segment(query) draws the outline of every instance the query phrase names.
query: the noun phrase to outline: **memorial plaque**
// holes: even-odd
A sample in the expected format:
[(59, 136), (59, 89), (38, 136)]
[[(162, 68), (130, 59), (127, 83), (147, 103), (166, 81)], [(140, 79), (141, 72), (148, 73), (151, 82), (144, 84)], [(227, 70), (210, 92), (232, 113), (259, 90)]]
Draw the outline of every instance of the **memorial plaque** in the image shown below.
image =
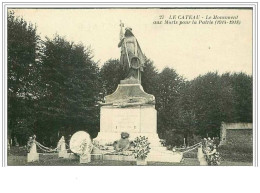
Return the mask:
[(112, 127), (113, 132), (120, 132), (124, 131), (129, 132), (139, 132), (140, 130), (140, 109), (136, 109), (132, 108), (134, 109), (118, 109), (114, 111), (114, 116)]

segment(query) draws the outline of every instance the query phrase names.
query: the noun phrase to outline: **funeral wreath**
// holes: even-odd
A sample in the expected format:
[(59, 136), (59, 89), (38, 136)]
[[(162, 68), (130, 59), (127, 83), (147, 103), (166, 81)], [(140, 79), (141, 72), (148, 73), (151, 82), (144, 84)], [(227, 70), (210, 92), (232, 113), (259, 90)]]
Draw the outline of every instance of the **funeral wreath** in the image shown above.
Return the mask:
[(138, 138), (137, 136), (133, 142), (134, 147), (134, 151), (133, 153), (136, 159), (146, 159), (146, 158), (149, 153), (151, 148), (150, 149), (150, 144), (147, 137), (143, 136), (139, 136)]

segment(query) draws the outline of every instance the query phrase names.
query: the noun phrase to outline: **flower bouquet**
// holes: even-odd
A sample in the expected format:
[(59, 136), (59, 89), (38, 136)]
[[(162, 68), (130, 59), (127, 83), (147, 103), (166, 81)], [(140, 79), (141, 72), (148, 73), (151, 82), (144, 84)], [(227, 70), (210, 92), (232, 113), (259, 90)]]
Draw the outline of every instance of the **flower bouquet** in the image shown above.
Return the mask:
[(209, 138), (208, 139), (204, 139), (203, 146), (202, 145), (203, 149), (203, 152), (205, 156), (206, 162), (207, 160), (208, 165), (220, 165), (220, 162), (221, 158), (219, 153), (216, 148), (216, 144), (215, 146), (214, 141)]
[(137, 165), (147, 165), (147, 163), (145, 159), (147, 158), (148, 154), (149, 153), (151, 148), (150, 149), (150, 144), (147, 137), (143, 136), (138, 136), (140, 137), (136, 137), (134, 141), (133, 140), (134, 150), (133, 154), (137, 160)]
[(79, 148), (80, 163), (81, 161), (82, 163), (85, 162), (86, 159), (88, 163), (89, 162), (91, 161), (91, 153), (93, 149), (93, 144), (91, 143), (92, 142), (85, 139), (81, 144)]

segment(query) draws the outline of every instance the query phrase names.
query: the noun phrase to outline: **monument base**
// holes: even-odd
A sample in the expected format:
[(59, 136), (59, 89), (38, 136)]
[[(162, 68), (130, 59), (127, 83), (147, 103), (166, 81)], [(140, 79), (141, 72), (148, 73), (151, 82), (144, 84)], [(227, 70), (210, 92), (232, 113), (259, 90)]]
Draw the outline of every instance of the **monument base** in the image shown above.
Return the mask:
[(177, 163), (181, 162), (183, 158), (183, 154), (180, 152), (174, 152), (166, 149), (166, 147), (151, 147), (151, 151), (146, 159), (147, 161), (154, 162), (166, 162)]
[[(97, 136), (94, 140), (97, 144), (105, 146), (112, 146), (114, 142), (120, 139), (122, 132), (127, 132), (129, 135), (129, 140), (131, 141), (135, 140), (136, 137), (143, 136), (147, 137), (150, 144), (151, 149), (145, 161), (164, 162), (180, 162), (182, 159), (182, 153), (176, 153), (169, 151), (161, 145), (159, 137), (157, 133), (157, 112), (155, 108), (155, 97), (152, 95), (146, 93), (143, 89), (142, 85), (135, 78), (129, 78), (131, 79), (122, 80), (114, 93), (105, 97), (106, 102), (102, 104), (100, 111), (100, 131)], [(136, 160), (134, 157), (128, 156), (108, 155), (104, 155), (104, 160), (117, 160), (126, 161), (126, 156), (129, 161)]]
[[(96, 142), (98, 142), (98, 144), (106, 146), (108, 145), (112, 145), (113, 143), (121, 138), (121, 133), (115, 132), (99, 132), (97, 137), (93, 140)], [(140, 136), (144, 136), (148, 137), (148, 141), (150, 142), (150, 146), (152, 147), (156, 147), (161, 146), (160, 140), (158, 136), (158, 134), (152, 133), (143, 133), (145, 132), (136, 133), (128, 132), (130, 136), (129, 139), (131, 141), (133, 141), (136, 137)], [(125, 132), (127, 132), (126, 130)]]
[(101, 106), (100, 119), (100, 131), (94, 141), (98, 141), (100, 145), (112, 145), (113, 143), (121, 138), (121, 133), (126, 132), (130, 135), (128, 140), (133, 140), (139, 136), (144, 136), (148, 137), (148, 139), (152, 146), (160, 146), (160, 140), (157, 133), (157, 113), (155, 109), (154, 105), (139, 105), (121, 108), (117, 106), (111, 105)]
[[(183, 154), (181, 153), (172, 152), (168, 150), (154, 151), (153, 149), (155, 148), (152, 148), (151, 151), (146, 159), (147, 162), (162, 162), (175, 163), (179, 163), (181, 162), (183, 158)], [(102, 157), (103, 160), (123, 161), (137, 161), (137, 159), (132, 155), (127, 156), (123, 155), (116, 155), (104, 154)], [(95, 160), (100, 160), (100, 156), (96, 156), (96, 155), (92, 157)]]

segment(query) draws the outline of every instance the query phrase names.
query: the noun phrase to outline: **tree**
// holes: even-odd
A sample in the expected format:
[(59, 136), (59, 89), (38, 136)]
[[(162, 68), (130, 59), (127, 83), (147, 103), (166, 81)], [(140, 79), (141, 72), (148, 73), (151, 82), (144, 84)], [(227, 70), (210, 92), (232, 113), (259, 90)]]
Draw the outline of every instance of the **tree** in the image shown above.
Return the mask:
[(153, 63), (154, 62), (147, 58), (144, 64), (144, 70), (142, 74), (141, 82), (145, 92), (147, 92), (149, 94), (156, 95), (157, 82), (158, 78), (158, 71), (155, 67)]
[(186, 139), (185, 140), (186, 145), (191, 145), (197, 142), (196, 139), (196, 126), (197, 122), (196, 115), (194, 109), (193, 93), (191, 89), (191, 85), (192, 86), (190, 81), (185, 81), (180, 92), (180, 96), (177, 100), (178, 111), (178, 125), (179, 129), (183, 135), (182, 137)]
[(212, 137), (219, 136), (221, 122), (252, 122), (252, 77), (249, 76), (243, 73), (235, 74), (226, 73), (220, 76), (216, 73), (209, 72), (206, 75), (200, 76), (191, 81), (190, 93), (193, 93), (192, 102), (193, 100), (193, 105), (191, 108), (195, 111), (196, 121), (197, 133), (203, 137), (207, 136), (207, 135)]
[(234, 92), (232, 84), (232, 75), (229, 73), (224, 73), (226, 74), (222, 74), (220, 77), (221, 90), (220, 91), (221, 93), (219, 102), (220, 110), (222, 113), (222, 121), (225, 122), (236, 122), (235, 119), (235, 103)]
[[(38, 120), (38, 135), (50, 144), (56, 143), (60, 135), (68, 136), (79, 130), (85, 130), (89, 132), (92, 137), (96, 135), (98, 131), (99, 119), (99, 110), (97, 106), (99, 99), (100, 86), (99, 71), (96, 63), (92, 59), (91, 50), (84, 47), (83, 45), (70, 42), (59, 36), (55, 36), (52, 40), (47, 38), (45, 42), (44, 55), (42, 58), (42, 63), (43, 67), (42, 72), (42, 87), (47, 91), (40, 101), (41, 111), (38, 112), (41, 119)], [(44, 139), (46, 134), (52, 138), (49, 139)]]
[(220, 76), (216, 73), (209, 72), (206, 75), (200, 76), (191, 81), (192, 85), (192, 89), (194, 106), (193, 107), (197, 120), (197, 131), (200, 136), (211, 136), (211, 137), (219, 135), (219, 129), (222, 122), (224, 118), (220, 103), (221, 103), (223, 94), (222, 93), (222, 88)]
[(15, 17), (13, 12), (8, 12), (8, 21), (7, 23), (8, 27), (7, 31), (8, 35), (8, 47), (7, 45), (8, 52), (8, 135), (12, 138), (17, 137), (19, 143), (23, 145), (28, 136), (33, 133), (33, 131), (35, 120), (35, 116), (34, 112), (35, 104), (34, 104), (38, 96), (38, 89), (37, 89), (39, 80), (38, 77), (40, 64), (39, 63), (40, 51), (39, 43), (40, 39), (36, 32), (36, 27), (31, 24), (26, 22), (23, 18)]
[(253, 87), (252, 76), (247, 75), (243, 73), (234, 73), (231, 77), (231, 82), (234, 99), (234, 106), (235, 110), (234, 121), (237, 122), (252, 122), (252, 114), (253, 108), (252, 110), (253, 102)]
[(125, 68), (120, 63), (118, 59), (111, 59), (106, 62), (105, 62), (100, 71), (100, 75), (102, 80), (103, 86), (103, 97), (109, 94), (112, 94), (116, 89), (121, 80), (125, 79), (127, 73)]
[[(170, 68), (165, 68), (158, 76), (158, 82), (156, 86), (157, 88), (155, 98), (156, 96), (156, 106), (158, 117), (158, 122), (157, 126), (160, 137), (165, 139), (170, 143), (174, 143), (174, 138), (170, 137), (169, 133), (171, 133), (175, 135), (180, 135), (182, 132), (179, 127), (178, 116), (178, 100), (180, 96), (181, 92), (181, 90), (184, 85), (185, 80), (180, 76), (176, 73), (176, 71)], [(181, 141), (178, 139), (177, 144)]]

